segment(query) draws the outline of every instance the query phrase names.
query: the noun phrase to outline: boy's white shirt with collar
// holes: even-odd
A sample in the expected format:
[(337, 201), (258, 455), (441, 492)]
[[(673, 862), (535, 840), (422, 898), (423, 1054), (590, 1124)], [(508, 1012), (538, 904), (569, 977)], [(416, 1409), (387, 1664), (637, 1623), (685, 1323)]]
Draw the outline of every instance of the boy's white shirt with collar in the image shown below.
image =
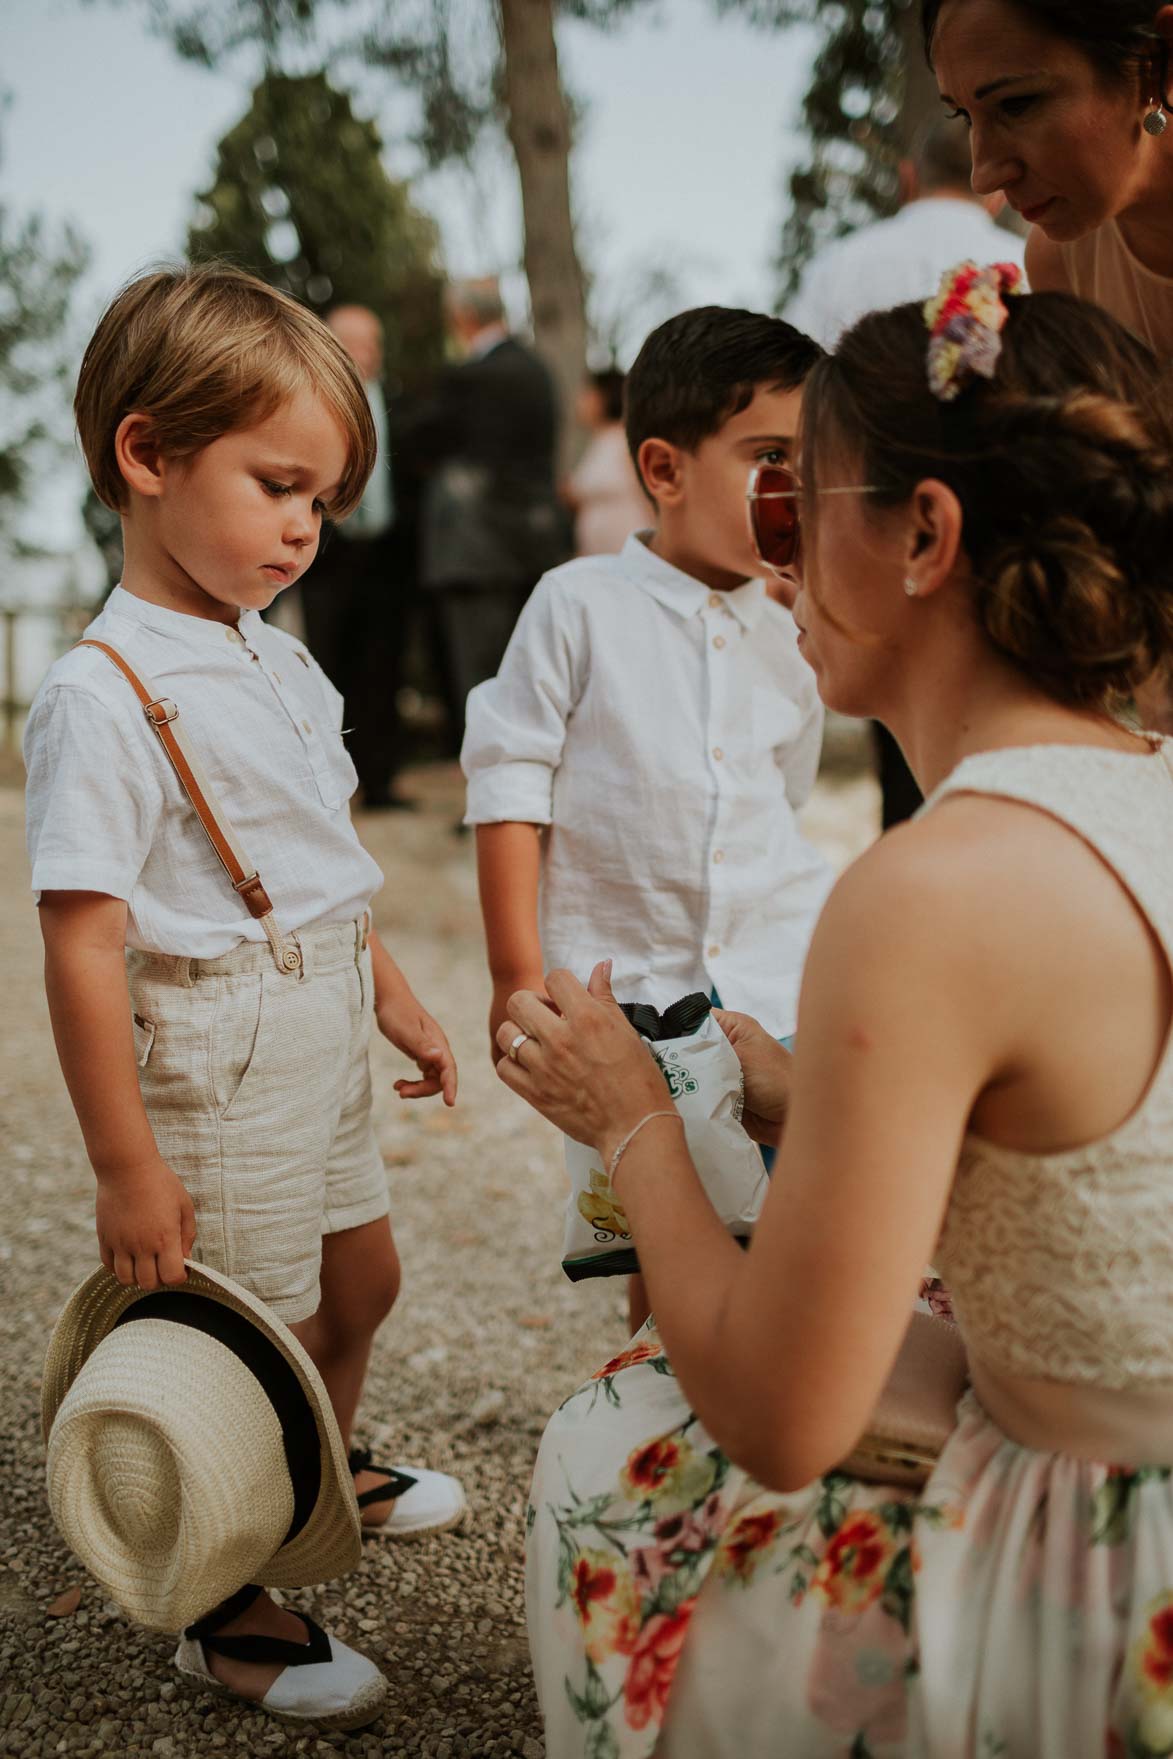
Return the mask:
[[(177, 702), (185, 730), (245, 851), (260, 873), (283, 931), (357, 919), (384, 877), (356, 837), (347, 805), (358, 780), (341, 735), (342, 699), (301, 644), (248, 609), (233, 626), (146, 603), (118, 586), (85, 632), (116, 647), (158, 693)], [(128, 903), (127, 946), (196, 958), (218, 957), (244, 940), (264, 940), (264, 930), (241, 906), (128, 682), (98, 649), (73, 649), (51, 667), (31, 707), (25, 737), (27, 831), (34, 891), (92, 889)]]
[(665, 1006), (688, 992), (717, 990), (725, 1006), (753, 1014), (775, 1035), (794, 1031), (800, 973), (813, 926), (833, 879), (832, 869), (799, 832), (795, 815), (813, 789), (822, 741), (823, 710), (790, 613), (769, 599), (761, 580), (718, 594), (656, 556), (639, 533), (615, 556), (589, 556), (564, 565), (542, 578), (523, 611), (498, 676), (470, 692), (462, 764), (468, 782), (467, 823), (528, 822), (549, 827), (543, 842), (540, 929), (545, 965), (568, 967), (584, 979), (597, 959), (613, 958), (612, 988), (619, 999)]

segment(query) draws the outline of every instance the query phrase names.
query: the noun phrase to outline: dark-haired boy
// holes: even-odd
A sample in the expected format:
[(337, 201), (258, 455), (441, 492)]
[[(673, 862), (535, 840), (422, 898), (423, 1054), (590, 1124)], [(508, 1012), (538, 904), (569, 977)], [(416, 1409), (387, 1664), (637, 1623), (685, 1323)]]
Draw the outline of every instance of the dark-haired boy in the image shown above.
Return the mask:
[(528, 601), (497, 676), (470, 693), (462, 763), (468, 781), (467, 822), (476, 826), (480, 888), (493, 988), (490, 1028), (494, 1038), (512, 992), (543, 987), (545, 969), (566, 965), (585, 979), (596, 960), (612, 958), (615, 995), (662, 1008), (690, 991), (718, 992), (725, 1006), (752, 1014), (778, 1037), (793, 1032), (801, 967), (832, 873), (801, 835), (795, 820), (816, 775), (824, 719), (812, 673), (797, 650), (794, 621), (757, 578), (746, 513), (747, 478), (755, 462), (785, 459), (793, 443), (803, 383), (821, 350), (781, 319), (707, 306), (677, 315), (646, 339), (627, 380), (626, 425), (631, 452), (655, 513), (655, 529), (631, 537), (619, 555), (581, 558), (547, 573)]

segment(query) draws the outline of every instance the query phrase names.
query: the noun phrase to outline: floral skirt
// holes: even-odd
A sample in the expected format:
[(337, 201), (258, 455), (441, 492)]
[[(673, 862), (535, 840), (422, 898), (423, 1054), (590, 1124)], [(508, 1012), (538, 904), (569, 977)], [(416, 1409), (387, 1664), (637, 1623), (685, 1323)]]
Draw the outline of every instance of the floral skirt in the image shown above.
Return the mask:
[(554, 1414), (540, 1447), (528, 1515), (527, 1600), (532, 1655), (551, 1759), (899, 1759), (1143, 1759), (1173, 1753), (1173, 1492), (1168, 1468), (1101, 1465), (1023, 1448), (998, 1431), (969, 1392), (958, 1407), (958, 1424), (925, 1490), (901, 1492), (832, 1473), (796, 1494), (766, 1492), (723, 1456), (687, 1408), (652, 1322)]

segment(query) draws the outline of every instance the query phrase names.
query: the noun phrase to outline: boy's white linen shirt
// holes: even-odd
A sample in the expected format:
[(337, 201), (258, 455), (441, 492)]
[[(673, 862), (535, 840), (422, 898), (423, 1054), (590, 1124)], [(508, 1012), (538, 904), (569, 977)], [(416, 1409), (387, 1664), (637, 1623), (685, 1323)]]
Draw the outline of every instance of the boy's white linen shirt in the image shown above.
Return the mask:
[(812, 672), (799, 653), (794, 621), (757, 580), (718, 594), (656, 556), (636, 534), (617, 556), (593, 556), (568, 563), (543, 577), (522, 613), (498, 676), (470, 692), (462, 763), (468, 782), (467, 823), (518, 821), (548, 826), (543, 847), (540, 930), (546, 967), (567, 966), (584, 979), (597, 959), (613, 958), (612, 986), (619, 999), (665, 1006), (688, 992), (716, 988), (725, 1006), (753, 1014), (776, 1035), (793, 1031), (801, 970), (813, 925), (832, 881), (831, 868), (799, 832), (795, 815), (814, 787), (824, 717)]
[[(342, 699), (301, 644), (248, 609), (232, 627), (144, 602), (118, 587), (85, 632), (117, 648), (158, 694), (175, 700), (186, 732), (248, 857), (260, 872), (282, 931), (358, 918), (382, 882), (381, 870), (360, 844), (350, 821), (348, 802), (358, 780), (341, 735)], [(86, 889), (128, 902), (127, 946), (202, 959), (216, 957), (245, 940), (262, 941), (265, 932), (241, 905), (128, 681), (98, 649), (73, 649), (51, 667), (31, 707), (25, 737), (27, 831), (34, 891)]]

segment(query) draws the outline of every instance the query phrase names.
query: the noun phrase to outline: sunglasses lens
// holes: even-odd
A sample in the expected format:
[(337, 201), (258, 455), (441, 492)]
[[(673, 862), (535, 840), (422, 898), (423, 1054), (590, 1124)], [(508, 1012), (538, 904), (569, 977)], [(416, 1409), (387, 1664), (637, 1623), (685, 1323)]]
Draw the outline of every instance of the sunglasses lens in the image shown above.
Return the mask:
[(752, 532), (758, 555), (767, 566), (777, 571), (794, 565), (799, 547), (799, 507), (795, 481), (790, 471), (780, 466), (764, 466), (759, 468), (749, 503)]

